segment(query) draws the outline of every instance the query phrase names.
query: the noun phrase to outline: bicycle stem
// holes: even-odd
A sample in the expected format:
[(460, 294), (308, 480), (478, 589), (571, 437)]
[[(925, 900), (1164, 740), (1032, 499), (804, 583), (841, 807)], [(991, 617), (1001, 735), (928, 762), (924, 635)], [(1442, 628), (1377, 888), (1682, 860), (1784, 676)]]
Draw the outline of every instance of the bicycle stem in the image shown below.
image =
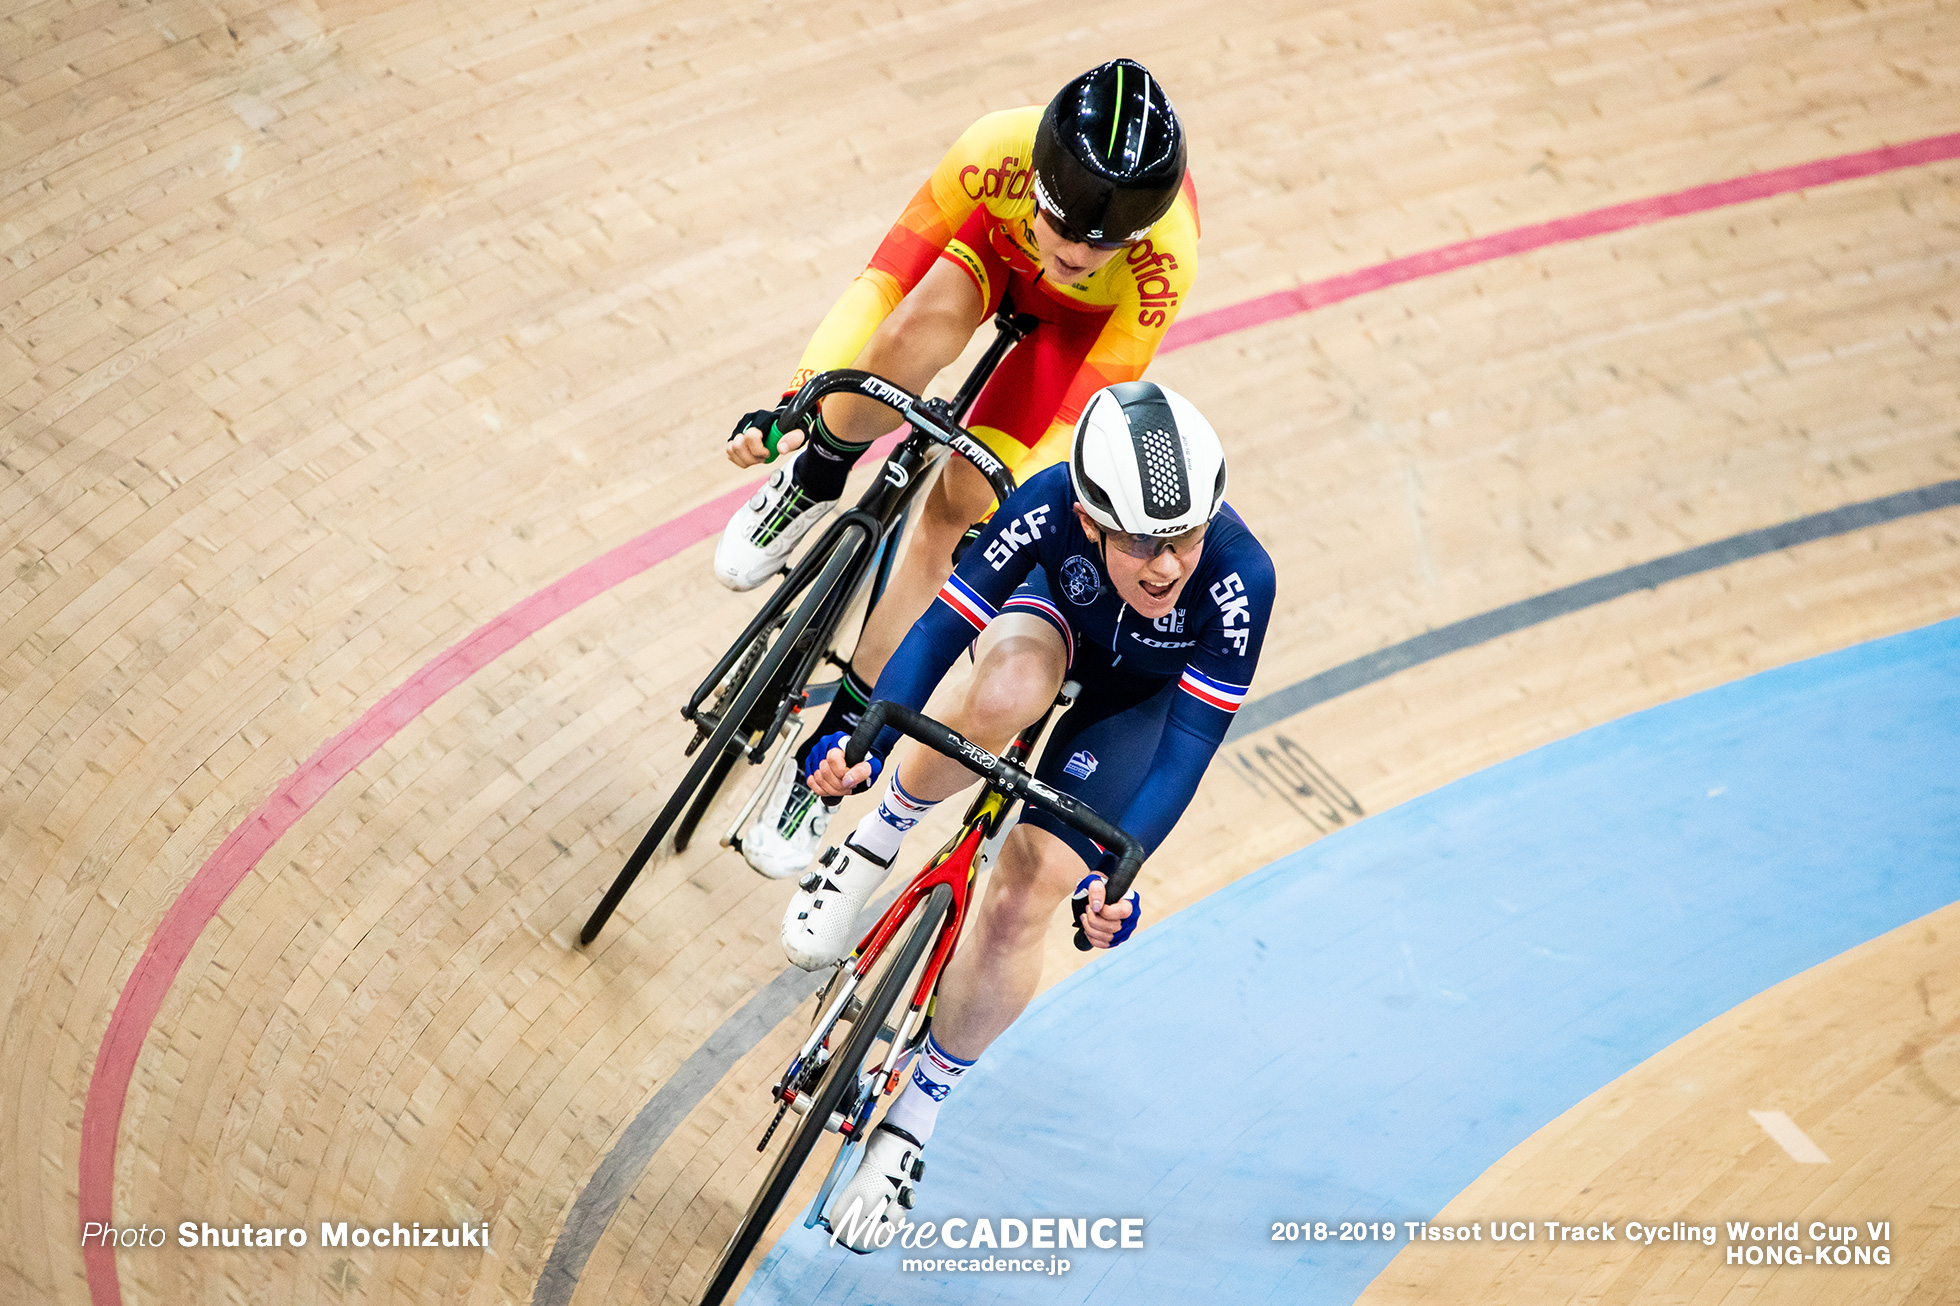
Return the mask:
[(880, 699), (870, 703), (845, 747), (846, 764), (851, 767), (862, 761), (881, 732), (889, 726), (959, 763), (1028, 804), (1049, 812), (1106, 849), (1117, 850), (1118, 861), (1108, 880), (1104, 900), (1113, 904), (1127, 894), (1146, 854), (1140, 843), (1126, 832), (1114, 826), (1085, 804), (1040, 782), (1029, 771), (974, 744), (949, 727), (897, 703)]

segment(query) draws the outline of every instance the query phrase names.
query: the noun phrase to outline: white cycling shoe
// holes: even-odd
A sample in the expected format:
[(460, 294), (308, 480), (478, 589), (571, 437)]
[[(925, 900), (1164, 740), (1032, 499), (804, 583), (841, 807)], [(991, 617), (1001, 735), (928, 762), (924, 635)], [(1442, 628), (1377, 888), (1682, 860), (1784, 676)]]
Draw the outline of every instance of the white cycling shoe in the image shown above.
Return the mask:
[(714, 575), (726, 586), (737, 591), (749, 591), (782, 569), (787, 558), (812, 527), (834, 507), (836, 502), (811, 499), (794, 483), (793, 468), (800, 451), (777, 468), (762, 488), (735, 512), (725, 528), (715, 554)]
[(901, 1211), (914, 1207), (916, 1186), (923, 1178), (922, 1146), (898, 1128), (881, 1122), (871, 1135), (856, 1174), (831, 1204), (829, 1222), (837, 1243), (863, 1255), (891, 1242), (879, 1232), (896, 1224)]
[(781, 942), (790, 961), (807, 971), (818, 971), (835, 964), (851, 952), (858, 938), (855, 928), (857, 917), (890, 870), (890, 862), (882, 862), (847, 842), (827, 850), (822, 859), (803, 877), (786, 910), (781, 927)]
[(797, 876), (811, 865), (830, 820), (832, 809), (807, 787), (793, 757), (768, 800), (760, 807), (755, 822), (741, 840), (742, 854), (751, 867), (766, 878), (785, 879)]

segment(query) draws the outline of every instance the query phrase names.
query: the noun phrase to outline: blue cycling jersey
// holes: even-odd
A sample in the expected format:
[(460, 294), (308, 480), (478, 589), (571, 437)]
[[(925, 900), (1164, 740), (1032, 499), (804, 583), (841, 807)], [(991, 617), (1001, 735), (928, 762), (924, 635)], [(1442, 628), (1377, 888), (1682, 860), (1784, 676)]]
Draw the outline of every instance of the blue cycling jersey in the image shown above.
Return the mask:
[[(1179, 682), (1146, 779), (1123, 813), (1102, 813), (1153, 851), (1182, 813), (1250, 687), (1269, 620), (1275, 591), (1272, 560), (1229, 506), (1212, 519), (1199, 560), (1171, 612), (1153, 620), (1141, 617), (1119, 598), (1102, 565), (1102, 550), (1089, 540), (1074, 512), (1075, 497), (1065, 464), (1057, 464), (1032, 477), (1000, 508), (892, 657), (873, 694), (918, 710), (961, 651), (1001, 612), (1022, 610), (1045, 616), (1063, 632), (1071, 665)], [(886, 753), (898, 736), (888, 730), (877, 743)], [(1099, 656), (1077, 658), (1091, 646)]]

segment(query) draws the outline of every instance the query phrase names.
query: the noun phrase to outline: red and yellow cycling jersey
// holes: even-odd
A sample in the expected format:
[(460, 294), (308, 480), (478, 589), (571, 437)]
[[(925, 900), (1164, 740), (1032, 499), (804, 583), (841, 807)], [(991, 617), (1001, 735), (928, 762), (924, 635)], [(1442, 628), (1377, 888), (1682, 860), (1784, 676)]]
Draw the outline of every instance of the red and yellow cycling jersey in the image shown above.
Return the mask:
[(1104, 386), (1141, 377), (1187, 296), (1195, 274), (1199, 229), (1195, 193), (1189, 173), (1171, 210), (1141, 239), (1077, 283), (1057, 285), (1041, 275), (1032, 225), (1035, 214), (1031, 157), (1041, 106), (986, 114), (961, 136), (903, 212), (863, 271), (825, 318), (803, 354), (791, 388), (822, 370), (851, 366), (876, 328), (940, 257), (952, 260), (973, 278), (990, 312), (1010, 293), (1016, 309), (1042, 319), (1045, 324), (996, 371), (968, 423), (1023, 477), (1061, 458), (1071, 429), (1089, 396)]

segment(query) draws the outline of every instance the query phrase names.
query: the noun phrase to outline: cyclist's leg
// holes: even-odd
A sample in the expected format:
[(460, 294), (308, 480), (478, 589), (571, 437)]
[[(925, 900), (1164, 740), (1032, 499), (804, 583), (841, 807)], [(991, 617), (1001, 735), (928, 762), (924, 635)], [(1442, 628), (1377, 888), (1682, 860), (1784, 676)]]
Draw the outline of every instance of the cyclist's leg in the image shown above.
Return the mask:
[(1082, 856), (1049, 831), (1023, 823), (1011, 831), (991, 872), (984, 899), (941, 984), (934, 1030), (950, 1052), (971, 1062), (1019, 1015), (1035, 992), (1041, 974), (1043, 948), (1057, 908), (1089, 870)]
[[(954, 362), (989, 314), (988, 291), (963, 263), (941, 257), (873, 332), (852, 365), (914, 392), (922, 392), (942, 369)], [(808, 447), (811, 455), (800, 459), (796, 478), (812, 495), (836, 499), (853, 464), (870, 444), (899, 425), (901, 418), (887, 406), (862, 396), (841, 394), (828, 397), (821, 403), (822, 420)]]
[[(976, 782), (974, 774), (959, 764), (907, 740), (894, 750), (880, 801), (838, 848), (830, 849), (786, 906), (780, 934), (787, 957), (806, 970), (820, 969), (846, 956), (856, 939), (852, 923), (886, 877), (906, 832), (939, 802)], [(946, 723), (981, 746), (997, 753), (1052, 703), (1069, 664), (1064, 639), (1047, 620), (1023, 613), (1005, 612), (991, 624), (979, 644), (975, 674), (953, 710), (944, 713)]]
[(908, 525), (906, 547), (876, 607), (868, 616), (851, 660), (852, 671), (867, 687), (875, 684), (891, 654), (930, 603), (953, 569), (952, 554), (968, 527), (985, 516), (994, 502), (993, 491), (983, 475), (962, 457), (953, 456), (947, 462)]
[[(930, 708), (970, 739), (997, 753), (1046, 709), (1073, 659), (1073, 636), (1038, 571), (1011, 594), (977, 643), (975, 672), (955, 705)], [(885, 861), (894, 856), (905, 833), (938, 802), (972, 783), (970, 771), (908, 740), (896, 751), (880, 804), (860, 822), (850, 841)], [(898, 778), (903, 764), (906, 778), (902, 785)]]
[[(838, 395), (825, 400), (822, 419), (788, 473), (781, 473), (731, 521), (716, 555), (717, 570), (744, 582), (759, 583), (796, 542), (782, 538), (756, 545), (753, 524), (773, 525), (785, 510), (808, 502), (818, 516), (841, 494), (847, 474), (865, 448), (899, 421), (889, 408), (861, 397)], [(976, 329), (998, 305), (1006, 277), (992, 276), (984, 262), (951, 256), (964, 247), (957, 239), (878, 328), (856, 358), (854, 365), (921, 392), (941, 368), (955, 360)], [(808, 733), (791, 767), (759, 810), (741, 845), (746, 860), (761, 873), (775, 878), (797, 874), (816, 852), (829, 817), (802, 781), (809, 750), (825, 735), (855, 726), (883, 658), (867, 678), (849, 666), (817, 729)], [(902, 586), (908, 577), (901, 567), (894, 576)], [(911, 615), (924, 610), (929, 594)]]
[[(1101, 857), (1093, 841), (1037, 809), (1029, 809), (1006, 841), (961, 946), (942, 981), (935, 1029), (948, 1052), (971, 1061), (1021, 1012), (1038, 984), (1046, 935), (1056, 909)], [(1119, 819), (1146, 777), (1177, 681), (1129, 676), (1106, 666), (1107, 653), (1087, 648), (1073, 674), (1085, 687), (1075, 706), (1056, 723), (1036, 771), (1038, 779), (1083, 801), (1114, 822)]]
[[(955, 708), (944, 715), (945, 723), (979, 746), (998, 753), (1053, 703), (1068, 667), (1068, 647), (1052, 622), (1032, 614), (1003, 610), (979, 640), (972, 678)], [(925, 802), (938, 802), (972, 786), (978, 778), (963, 765), (908, 738), (893, 751), (892, 772), (905, 774), (904, 787)]]
[[(790, 553), (839, 498), (851, 468), (869, 445), (899, 422), (889, 408), (858, 396), (831, 396), (810, 426), (807, 442), (787, 464), (778, 467), (763, 487), (731, 517), (716, 552), (714, 568), (722, 582), (739, 591), (754, 588), (782, 567)], [(858, 355), (855, 364), (913, 390), (922, 390), (939, 370), (956, 359), (986, 315), (985, 297), (972, 278), (954, 267), (937, 262), (878, 327)]]
[[(1071, 429), (1049, 430), (1107, 315), (1058, 307), (1025, 281), (1016, 281), (1016, 308), (1031, 305), (1043, 321), (1033, 335), (1006, 357), (982, 391), (968, 419), (968, 428), (1004, 461), (1019, 481), (1066, 457)], [(967, 529), (984, 518), (995, 502), (985, 478), (965, 460), (954, 456), (929, 492), (907, 549), (876, 610), (869, 615), (852, 660), (853, 671), (868, 685), (873, 685), (890, 656), (953, 570), (952, 553)]]
[[(931, 1037), (939, 1060), (921, 1060), (885, 1117), (886, 1124), (922, 1145), (931, 1137), (940, 1107), (968, 1068), (1026, 1006), (1039, 984), (1046, 938), (1057, 908), (1101, 856), (1092, 841), (1038, 811), (1029, 811), (1009, 835), (962, 940), (938, 986)], [(1052, 734), (1036, 774), (1047, 784), (1076, 796), (1106, 815), (1119, 816), (1143, 781), (1177, 683), (1119, 675), (1090, 652), (1073, 674), (1086, 685), (1082, 696)]]
[(985, 899), (968, 924), (962, 940), (939, 983), (929, 1038), (904, 1087), (887, 1111), (883, 1124), (921, 1147), (931, 1140), (940, 1107), (984, 1050), (1024, 1010), (1039, 984), (1044, 944), (1057, 907), (1086, 873), (1083, 857), (1048, 831), (1022, 824), (1010, 832), (990, 873)]

